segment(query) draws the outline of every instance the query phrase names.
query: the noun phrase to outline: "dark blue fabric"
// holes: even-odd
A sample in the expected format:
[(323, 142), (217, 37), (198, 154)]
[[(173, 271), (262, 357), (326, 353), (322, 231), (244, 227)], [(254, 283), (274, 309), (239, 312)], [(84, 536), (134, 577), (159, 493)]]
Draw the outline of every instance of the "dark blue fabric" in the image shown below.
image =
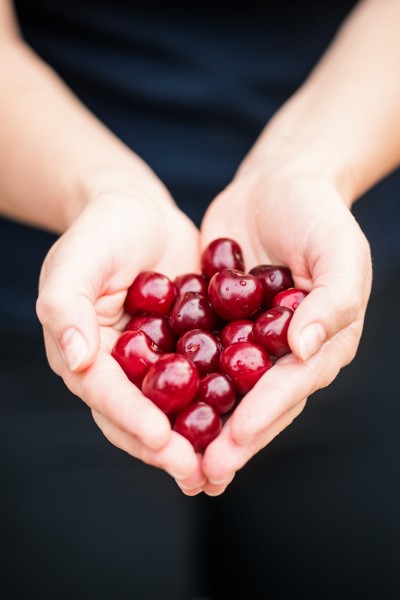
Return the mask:
[[(85, 0), (17, 0), (15, 4), (23, 35), (36, 51), (55, 69), (87, 106), (152, 167), (165, 183), (181, 207), (198, 223), (210, 201), (227, 184), (264, 125), (285, 100), (298, 88), (331, 40), (341, 22), (354, 4), (352, 0), (264, 2), (260, 8), (245, 6), (242, 10), (186, 6), (139, 4), (123, 0), (108, 2)], [(47, 251), (55, 237), (0, 219), (0, 324), (24, 328), (38, 326), (34, 309), (39, 269)], [(371, 239), (377, 271), (389, 260), (400, 259), (399, 175), (395, 175), (373, 192), (356, 214)]]

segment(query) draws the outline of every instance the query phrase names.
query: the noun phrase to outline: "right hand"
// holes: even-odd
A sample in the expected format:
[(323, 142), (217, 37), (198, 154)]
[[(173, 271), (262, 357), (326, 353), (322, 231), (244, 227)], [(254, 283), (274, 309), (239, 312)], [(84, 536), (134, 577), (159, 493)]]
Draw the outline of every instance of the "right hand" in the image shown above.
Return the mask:
[(70, 391), (85, 401), (90, 408), (95, 421), (105, 435), (112, 443), (140, 460), (165, 470), (185, 485), (202, 485), (204, 481), (198, 458), (191, 445), (186, 439), (172, 431), (168, 418), (130, 382), (110, 353), (113, 345), (127, 320), (123, 307), (126, 291), (138, 273), (145, 270), (155, 270), (170, 276), (198, 270), (198, 232), (195, 226), (176, 206), (168, 196), (155, 199), (139, 190), (129, 195), (108, 193), (89, 202), (72, 225), (57, 241), (50, 250), (42, 267), (37, 305), (37, 314), (43, 326), (47, 356), (52, 369), (61, 376)]

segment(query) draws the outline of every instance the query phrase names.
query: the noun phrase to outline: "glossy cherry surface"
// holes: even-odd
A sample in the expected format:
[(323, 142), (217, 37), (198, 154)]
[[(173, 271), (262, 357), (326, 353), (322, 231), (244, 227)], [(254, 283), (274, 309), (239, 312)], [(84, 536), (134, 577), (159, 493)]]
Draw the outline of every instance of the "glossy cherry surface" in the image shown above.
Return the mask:
[(168, 315), (177, 297), (177, 291), (173, 282), (166, 276), (160, 273), (153, 271), (146, 271), (139, 274), (128, 289), (124, 305), (125, 310), (131, 315), (142, 313), (161, 315)]
[(123, 332), (116, 341), (112, 349), (111, 354), (121, 367), (127, 376), (136, 386), (140, 387), (144, 377), (151, 366), (159, 359), (162, 354), (161, 350), (150, 338), (146, 333), (138, 330)]
[(211, 279), (209, 284), (208, 293), (210, 302), (215, 312), (222, 318), (229, 321), (240, 319), (245, 319), (254, 313), (261, 305), (263, 294), (262, 283), (254, 276), (235, 269), (222, 269), (216, 273)]
[(202, 402), (195, 402), (181, 410), (176, 416), (173, 429), (190, 441), (196, 452), (204, 452), (205, 448), (218, 436), (222, 428), (222, 421), (220, 416), (214, 407)]
[(221, 353), (220, 358), (220, 371), (231, 379), (237, 391), (243, 395), (250, 391), (260, 378), (268, 369), (272, 367), (272, 362), (267, 352), (261, 347), (255, 344), (248, 342), (238, 342), (226, 347)]
[(186, 332), (178, 340), (176, 347), (176, 351), (191, 360), (195, 365), (200, 375), (200, 377), (217, 370), (219, 366), (219, 357), (222, 347), (220, 341), (210, 332), (199, 329), (195, 329)]
[(225, 347), (233, 343), (240, 342), (252, 342), (253, 340), (252, 332), (253, 326), (253, 321), (245, 319), (240, 319), (232, 321), (226, 325), (222, 330), (220, 334), (220, 339), (223, 346)]
[(200, 294), (193, 292), (187, 292), (179, 296), (170, 314), (170, 325), (173, 331), (179, 336), (192, 329), (202, 329), (208, 331), (213, 331), (216, 327), (217, 321), (217, 317), (206, 297)]
[(151, 366), (143, 380), (142, 387), (143, 394), (150, 399), (166, 414), (170, 414), (178, 411), (184, 406), (190, 403), (196, 396), (199, 386), (199, 375), (197, 370), (193, 363), (184, 356), (176, 353), (168, 353), (160, 357), (158, 361)]
[(201, 267), (203, 275), (210, 279), (216, 272), (222, 269), (235, 269), (243, 271), (245, 268), (242, 250), (239, 244), (235, 241), (229, 238), (218, 238), (210, 243), (204, 250), (201, 256)]
[(150, 315), (145, 314), (132, 317), (125, 327), (125, 330), (140, 330), (147, 334), (154, 343), (165, 352), (171, 352), (175, 350), (177, 338), (170, 326), (168, 318), (164, 316)]
[(284, 266), (264, 265), (258, 265), (250, 270), (249, 273), (257, 277), (262, 284), (263, 292), (263, 297), (262, 306), (269, 308), (271, 305), (273, 297), (278, 293), (283, 290), (294, 286), (294, 284), (290, 269)]
[(204, 276), (199, 274), (193, 273), (189, 273), (178, 276), (174, 279), (174, 283), (177, 289), (180, 294), (188, 292), (194, 292), (199, 293), (204, 296), (207, 296), (208, 284), (208, 279)]
[(203, 402), (214, 407), (220, 415), (227, 413), (234, 407), (237, 398), (235, 389), (231, 381), (226, 376), (221, 373), (214, 372), (207, 375), (201, 379), (198, 393), (195, 400)]
[(281, 306), (277, 306), (268, 310), (255, 321), (253, 329), (253, 334), (255, 342), (264, 348), (270, 354), (276, 357), (280, 357), (291, 352), (287, 335), (290, 322), (293, 315), (293, 311), (287, 307)]
[(279, 306), (283, 306), (289, 308), (293, 311), (297, 309), (299, 305), (309, 293), (299, 288), (289, 288), (282, 291), (275, 295), (272, 301), (272, 307)]

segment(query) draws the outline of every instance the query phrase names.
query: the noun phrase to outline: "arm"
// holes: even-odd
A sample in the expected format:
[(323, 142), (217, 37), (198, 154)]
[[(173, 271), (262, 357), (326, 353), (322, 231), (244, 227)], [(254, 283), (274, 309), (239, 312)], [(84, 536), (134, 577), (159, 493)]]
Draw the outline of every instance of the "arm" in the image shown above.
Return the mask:
[[(122, 329), (124, 321), (123, 304), (127, 288), (140, 270), (152, 269), (171, 274), (193, 270), (197, 267), (198, 239), (196, 228), (176, 206), (163, 185), (149, 167), (117, 138), (84, 107), (59, 78), (20, 38), (9, 2), (0, 2), (0, 113), (3, 117), (0, 132), (0, 212), (4, 215), (28, 224), (62, 234), (49, 252), (41, 271), (37, 312), (43, 326), (48, 359), (54, 371), (61, 376), (70, 390), (88, 404), (95, 420), (108, 439), (135, 457), (181, 477), (202, 478), (195, 453), (187, 441), (171, 431), (169, 420), (130, 383), (110, 354), (111, 347)], [(183, 244), (187, 251), (181, 252)]]
[(400, 160), (400, 80), (398, 76), (400, 51), (400, 2), (396, 0), (366, 0), (359, 4), (343, 25), (332, 44), (304, 84), (271, 120), (242, 164), (233, 181), (210, 206), (202, 227), (203, 245), (221, 234), (236, 238), (244, 249), (248, 267), (269, 262), (288, 265), (294, 274), (295, 284), (311, 292), (295, 312), (289, 331), (289, 340), (293, 353), (280, 359), (241, 402), (218, 439), (209, 446), (204, 457), (203, 468), (208, 480), (213, 493), (221, 492), (240, 468), (257, 452), (264, 447), (299, 415), (313, 392), (331, 383), (341, 368), (353, 359), (358, 347), (371, 286), (371, 261), (368, 243), (349, 209), (356, 199), (398, 165)]

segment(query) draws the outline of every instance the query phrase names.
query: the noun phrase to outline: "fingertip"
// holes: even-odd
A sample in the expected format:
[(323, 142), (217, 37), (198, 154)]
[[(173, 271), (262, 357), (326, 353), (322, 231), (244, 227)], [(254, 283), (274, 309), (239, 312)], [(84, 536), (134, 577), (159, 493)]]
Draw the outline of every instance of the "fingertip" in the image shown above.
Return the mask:
[(310, 359), (315, 354), (316, 354), (326, 340), (327, 334), (324, 326), (320, 323), (312, 323), (304, 327), (296, 337), (293, 344), (293, 350), (300, 360), (306, 361)]
[(69, 370), (73, 372), (82, 370), (84, 367), (88, 366), (89, 352), (89, 346), (83, 334), (75, 327), (69, 327), (61, 334), (59, 341), (59, 346), (62, 357)]

